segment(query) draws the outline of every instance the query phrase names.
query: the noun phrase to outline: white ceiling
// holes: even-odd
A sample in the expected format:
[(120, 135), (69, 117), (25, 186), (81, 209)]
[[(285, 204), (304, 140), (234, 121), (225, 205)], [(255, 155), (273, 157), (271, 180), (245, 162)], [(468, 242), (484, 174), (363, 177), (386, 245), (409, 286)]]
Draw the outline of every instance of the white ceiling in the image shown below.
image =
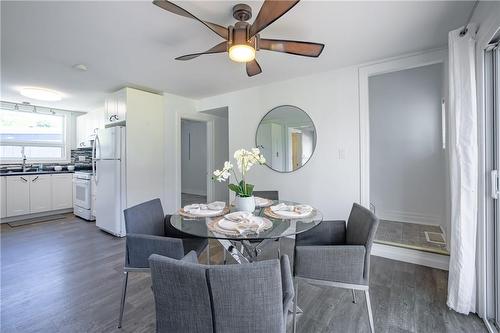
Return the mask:
[[(472, 2), (457, 1), (381, 2), (330, 2), (302, 1), (284, 16), (261, 33), (262, 37), (314, 41), (326, 44), (323, 54), (317, 59), (260, 51), (257, 56), (263, 70), (262, 74), (248, 79), (243, 65), (232, 62), (223, 54), (205, 56), (186, 62), (174, 61), (175, 56), (205, 50), (220, 42), (220, 38), (198, 22), (169, 13), (155, 6), (149, 1), (112, 1), (94, 2), (72, 1), (12, 1), (1, 1), (1, 99), (15, 102), (28, 101), (38, 105), (87, 111), (101, 105), (106, 94), (125, 86), (141, 87), (156, 91), (164, 91), (188, 97), (199, 98), (368, 61), (446, 45), (447, 32), (464, 24), (471, 9)], [(242, 1), (194, 1), (177, 3), (203, 19), (224, 25), (234, 24), (231, 13), (232, 6)], [(42, 103), (21, 97), (15, 88), (20, 86), (40, 86), (59, 90), (67, 96), (60, 102)], [(80, 63), (86, 64), (89, 69), (86, 73), (75, 70), (72, 66)], [(262, 2), (251, 2), (255, 17)]]

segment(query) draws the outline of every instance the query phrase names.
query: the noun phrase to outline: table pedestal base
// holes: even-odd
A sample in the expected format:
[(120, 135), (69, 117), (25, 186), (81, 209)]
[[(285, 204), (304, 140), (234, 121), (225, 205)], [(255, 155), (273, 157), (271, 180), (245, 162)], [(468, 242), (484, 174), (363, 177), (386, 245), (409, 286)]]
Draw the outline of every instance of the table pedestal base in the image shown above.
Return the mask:
[[(265, 239), (259, 242), (255, 241), (251, 242), (247, 240), (238, 241), (223, 239), (217, 239), (224, 248), (239, 264), (255, 262), (263, 251), (263, 249), (277, 240), (271, 239)], [(278, 257), (279, 255), (279, 248), (278, 250)]]

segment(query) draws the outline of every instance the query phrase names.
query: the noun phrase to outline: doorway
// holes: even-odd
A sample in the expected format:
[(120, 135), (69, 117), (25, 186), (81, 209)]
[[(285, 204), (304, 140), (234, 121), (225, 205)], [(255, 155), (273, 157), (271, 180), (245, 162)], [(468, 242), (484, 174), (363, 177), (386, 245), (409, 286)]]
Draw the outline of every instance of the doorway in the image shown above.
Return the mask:
[[(360, 203), (371, 210), (381, 219), (372, 253), (384, 257), (447, 270), (449, 263), (448, 249), (450, 224), (449, 174), (446, 125), (447, 73), (447, 50), (443, 49), (396, 58), (362, 67), (359, 71), (360, 103)], [(374, 101), (382, 110), (377, 118), (372, 111)], [(377, 92), (372, 89), (378, 83), (380, 92), (377, 102), (374, 96)], [(439, 197), (439, 203), (427, 200), (431, 197)], [(436, 194), (433, 190), (436, 184), (440, 186)]]
[(439, 63), (371, 76), (369, 80), (370, 162), (370, 205), (380, 219), (380, 223), (376, 237), (377, 243), (448, 255), (445, 232), (449, 228), (446, 217), (447, 201), (447, 168), (442, 109), (443, 96), (444, 64)]
[(182, 206), (195, 203), (207, 203), (207, 123), (205, 122), (186, 119), (181, 119), (181, 202)]

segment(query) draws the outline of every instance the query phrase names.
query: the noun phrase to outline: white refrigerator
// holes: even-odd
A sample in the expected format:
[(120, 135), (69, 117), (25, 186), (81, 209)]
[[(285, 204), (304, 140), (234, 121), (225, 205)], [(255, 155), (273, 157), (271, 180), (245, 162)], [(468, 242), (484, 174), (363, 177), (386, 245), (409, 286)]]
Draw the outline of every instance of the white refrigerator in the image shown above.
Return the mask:
[(125, 236), (126, 234), (123, 211), (126, 207), (126, 144), (125, 127), (119, 126), (102, 129), (99, 129), (94, 142), (95, 169), (96, 199), (95, 203), (96, 207), (96, 225), (102, 230), (119, 237)]

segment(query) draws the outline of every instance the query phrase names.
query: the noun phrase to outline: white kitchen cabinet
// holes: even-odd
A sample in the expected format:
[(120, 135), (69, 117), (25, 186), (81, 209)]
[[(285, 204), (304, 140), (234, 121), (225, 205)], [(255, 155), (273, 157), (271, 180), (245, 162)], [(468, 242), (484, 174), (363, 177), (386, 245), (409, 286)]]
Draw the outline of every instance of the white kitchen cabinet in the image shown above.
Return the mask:
[(90, 140), (93, 140), (94, 136), (99, 128), (104, 128), (105, 120), (105, 108), (100, 108), (79, 116), (78, 116), (76, 121), (77, 133), (77, 148), (90, 147)]
[(30, 185), (28, 176), (7, 176), (6, 179), (6, 213), (8, 217), (22, 215), (30, 213)]
[(0, 177), (0, 218), (4, 218), (7, 216), (6, 201), (6, 177)]
[(115, 122), (124, 121), (126, 120), (127, 104), (127, 87), (120, 90), (111, 94), (106, 98), (105, 103), (105, 124), (109, 124)]
[(73, 189), (72, 182), (73, 174), (52, 174), (52, 210), (55, 210), (71, 208), (73, 207), (73, 195), (72, 193)]
[(52, 188), (51, 175), (33, 175), (29, 177), (29, 191), (30, 213), (36, 213), (48, 211), (52, 210)]

